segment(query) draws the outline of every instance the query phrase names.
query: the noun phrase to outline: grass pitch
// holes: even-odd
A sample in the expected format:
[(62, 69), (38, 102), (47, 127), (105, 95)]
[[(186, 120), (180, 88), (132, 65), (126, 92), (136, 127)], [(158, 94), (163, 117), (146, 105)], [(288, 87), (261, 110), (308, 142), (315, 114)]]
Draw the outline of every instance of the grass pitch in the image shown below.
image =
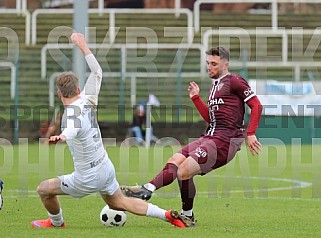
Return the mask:
[[(65, 196), (60, 197), (65, 221), (67, 225), (67, 229), (36, 229), (31, 227), (31, 221), (35, 219), (45, 219), (47, 215), (35, 191), (37, 184), (43, 180), (60, 174), (73, 172), (72, 158), (66, 145), (47, 146), (35, 144), (27, 144), (16, 146), (0, 146), (0, 178), (4, 180), (4, 206), (0, 213), (0, 237), (156, 237), (304, 237), (320, 237), (321, 209), (321, 161), (319, 157), (321, 153), (321, 145), (298, 145), (286, 146), (281, 143), (276, 146), (264, 146), (261, 155), (253, 158), (245, 147), (238, 153), (237, 157), (226, 166), (210, 173), (204, 177), (199, 176), (195, 178), (198, 193), (195, 201), (194, 210), (197, 221), (195, 229), (183, 229), (173, 228), (170, 224), (153, 218), (139, 217), (128, 213), (127, 221), (124, 227), (118, 228), (106, 228), (100, 223), (99, 214), (104, 205), (103, 200), (96, 194), (78, 200)], [(148, 150), (142, 147), (106, 147), (110, 157), (115, 164), (119, 184), (141, 184), (152, 178), (163, 166), (170, 155), (180, 147), (155, 147)], [(158, 191), (149, 201), (166, 209), (180, 209), (180, 200), (177, 181), (169, 186)]]

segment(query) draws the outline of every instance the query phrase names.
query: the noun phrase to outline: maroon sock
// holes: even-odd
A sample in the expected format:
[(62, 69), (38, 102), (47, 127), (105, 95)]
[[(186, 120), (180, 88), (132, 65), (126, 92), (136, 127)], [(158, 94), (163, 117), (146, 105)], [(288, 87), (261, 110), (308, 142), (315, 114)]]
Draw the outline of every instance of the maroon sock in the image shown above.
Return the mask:
[(166, 186), (170, 184), (175, 180), (177, 176), (177, 172), (178, 168), (175, 164), (169, 163), (167, 163), (161, 172), (152, 179), (149, 183), (153, 184), (156, 188), (156, 190), (162, 187)]
[(182, 208), (185, 211), (191, 210), (193, 207), (194, 198), (196, 194), (196, 190), (193, 178), (186, 180), (178, 180), (181, 194)]

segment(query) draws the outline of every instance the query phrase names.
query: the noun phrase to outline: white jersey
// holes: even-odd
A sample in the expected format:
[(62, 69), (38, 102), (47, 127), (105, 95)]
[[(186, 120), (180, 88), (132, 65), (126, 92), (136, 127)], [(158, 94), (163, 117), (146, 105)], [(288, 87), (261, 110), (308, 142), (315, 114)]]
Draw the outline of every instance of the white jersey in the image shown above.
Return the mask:
[(92, 168), (98, 169), (108, 158), (107, 152), (104, 148), (102, 141), (101, 134), (97, 121), (96, 112), (97, 114), (98, 96), (102, 79), (102, 70), (99, 64), (93, 55), (91, 54), (85, 57), (91, 71), (84, 88), (80, 95), (80, 98), (65, 108), (62, 120), (62, 127), (61, 125), (62, 134), (68, 139), (66, 140), (74, 160), (75, 173), (85, 177), (93, 173)]

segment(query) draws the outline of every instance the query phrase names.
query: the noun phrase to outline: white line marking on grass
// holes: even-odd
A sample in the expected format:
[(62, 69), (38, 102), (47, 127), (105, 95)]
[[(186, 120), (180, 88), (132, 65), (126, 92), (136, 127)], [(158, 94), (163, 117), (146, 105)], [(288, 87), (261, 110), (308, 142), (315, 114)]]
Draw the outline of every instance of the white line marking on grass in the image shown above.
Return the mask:
[[(295, 189), (302, 189), (307, 188), (312, 186), (312, 183), (293, 179), (281, 178), (266, 177), (244, 176), (225, 176), (216, 175), (207, 177), (219, 177), (240, 179), (263, 180), (269, 180), (283, 182), (287, 182), (293, 185), (279, 187), (265, 188), (252, 189), (238, 190), (232, 190), (226, 191), (230, 193), (252, 192), (256, 192), (281, 191)], [(21, 190), (15, 189), (17, 190), (11, 189), (13, 190), (4, 190), (4, 195), (7, 198), (14, 198), (12, 199), (21, 198), (38, 198), (39, 196), (35, 190)], [(287, 199), (304, 200), (317, 200), (317, 198), (310, 198), (306, 199), (298, 198), (276, 197), (269, 197), (265, 198), (257, 197), (252, 198), (265, 199), (282, 199), (289, 200)], [(204, 192), (200, 191), (202, 192), (197, 192), (197, 196), (208, 197), (212, 192)], [(165, 194), (172, 195), (177, 195), (178, 193), (165, 192)], [(223, 194), (224, 189), (219, 192)], [(6, 196), (5, 194), (10, 193)]]
[[(218, 194), (223, 195), (221, 194), (228, 193), (240, 193), (259, 192), (263, 192), (282, 191), (296, 189), (304, 189), (312, 186), (312, 183), (304, 181), (294, 179), (280, 178), (266, 177), (244, 176), (226, 176), (214, 175), (209, 177), (220, 177), (236, 179), (242, 179), (261, 180), (265, 180), (270, 181), (268, 180), (290, 183), (290, 185), (288, 186), (276, 187), (267, 187), (255, 189), (233, 190), (231, 185), (231, 190), (224, 190), (224, 186), (222, 189), (217, 189), (219, 190), (214, 192), (208, 191), (203, 191), (197, 192), (197, 196), (202, 197), (211, 197), (211, 195), (215, 195), (216, 197), (220, 197), (224, 198), (224, 196), (219, 196)], [(293, 200), (310, 200), (308, 201), (316, 200), (320, 200), (320, 198), (305, 198), (283, 197), (258, 197), (252, 196), (254, 197), (249, 197), (249, 199), (255, 198), (256, 199), (268, 199)], [(165, 193), (166, 194), (171, 196), (180, 194), (179, 193), (179, 192), (176, 193), (164, 192), (163, 197)], [(218, 183), (222, 185), (222, 182)]]
[(4, 189), (3, 194), (4, 197), (7, 198), (17, 199), (18, 198), (39, 198), (39, 196), (37, 192), (33, 190), (27, 190), (11, 189)]
[[(291, 185), (283, 187), (262, 188), (258, 189), (240, 190), (231, 190), (230, 192), (234, 193), (245, 192), (257, 192), (270, 191), (274, 191), (289, 190), (299, 188), (306, 188), (312, 186), (312, 183), (309, 182), (292, 179), (282, 178), (264, 177), (246, 176), (245, 176), (224, 176), (225, 177), (229, 178), (242, 179), (262, 180), (268, 180), (286, 182), (294, 184), (291, 187)], [(224, 177), (222, 176), (216, 175), (213, 176), (216, 177)]]

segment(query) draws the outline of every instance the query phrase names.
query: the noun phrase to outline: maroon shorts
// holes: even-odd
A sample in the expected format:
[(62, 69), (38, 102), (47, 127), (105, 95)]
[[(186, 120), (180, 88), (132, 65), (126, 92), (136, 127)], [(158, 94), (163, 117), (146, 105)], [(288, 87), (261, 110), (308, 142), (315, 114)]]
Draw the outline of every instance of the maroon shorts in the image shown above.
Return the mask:
[(241, 145), (245, 138), (233, 138), (228, 142), (214, 136), (203, 136), (198, 139), (190, 143), (183, 148), (177, 152), (182, 154), (186, 157), (192, 157), (200, 166), (202, 175), (203, 175), (230, 162), (234, 157), (237, 151), (240, 150)]

